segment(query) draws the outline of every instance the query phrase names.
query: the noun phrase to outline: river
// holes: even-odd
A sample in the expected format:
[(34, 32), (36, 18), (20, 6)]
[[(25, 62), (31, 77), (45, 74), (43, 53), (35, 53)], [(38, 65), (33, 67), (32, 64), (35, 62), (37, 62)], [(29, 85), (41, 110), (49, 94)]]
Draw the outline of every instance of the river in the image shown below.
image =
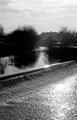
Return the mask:
[(18, 72), (23, 70), (27, 70), (31, 68), (36, 68), (41, 67), (47, 64), (48, 64), (48, 62), (47, 58), (44, 53), (45, 52), (40, 52), (40, 54), (37, 60), (33, 66), (31, 67), (27, 67), (23, 69), (19, 69), (13, 65), (7, 65), (4, 71), (4, 74), (10, 74)]

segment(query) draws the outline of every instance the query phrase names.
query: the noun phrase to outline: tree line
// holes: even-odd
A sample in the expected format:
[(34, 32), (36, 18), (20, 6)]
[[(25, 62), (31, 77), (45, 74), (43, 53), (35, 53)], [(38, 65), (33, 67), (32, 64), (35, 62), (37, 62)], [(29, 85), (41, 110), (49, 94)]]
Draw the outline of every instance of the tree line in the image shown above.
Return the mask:
[[(14, 60), (15, 66), (20, 67), (23, 65), (25, 66), (32, 65), (36, 62), (37, 58), (35, 51), (37, 45), (37, 48), (39, 44), (42, 40), (40, 42), (40, 34), (39, 36), (35, 29), (30, 26), (31, 27), (25, 27), (27, 26), (19, 28), (18, 28), (11, 32), (6, 34), (4, 31), (3, 27), (1, 25), (0, 27), (0, 57), (10, 56), (14, 56)], [(71, 60), (76, 59), (77, 61), (77, 54), (76, 56), (77, 50), (77, 48), (72, 47), (75, 46), (77, 46), (77, 32), (73, 30), (71, 30), (66, 27), (62, 27), (58, 33), (55, 32), (54, 34), (52, 33), (51, 32), (49, 36), (47, 32), (47, 37), (45, 34), (45, 42), (43, 39), (43, 43), (47, 43), (46, 44), (45, 48), (46, 46), (48, 49), (49, 50), (45, 51), (46, 56), (48, 56), (48, 59), (51, 63), (53, 59), (59, 59), (61, 61)], [(40, 45), (43, 46), (43, 44)]]
[(4, 34), (4, 30), (2, 26), (0, 26), (0, 57), (13, 56), (14, 56), (14, 60), (15, 66), (20, 67), (23, 65), (26, 66), (33, 64), (36, 60), (37, 58), (35, 52), (36, 42), (37, 44), (38, 39), (38, 35), (35, 29), (30, 26), (31, 27), (24, 27), (18, 28), (15, 30), (11, 32), (6, 34), (5, 32)]
[(46, 54), (48, 55), (48, 59), (51, 63), (53, 59), (59, 59), (61, 61), (76, 60), (77, 60), (77, 32), (73, 30), (71, 30), (66, 27), (62, 27), (59, 32), (58, 35), (58, 39), (54, 39), (52, 36), (48, 38), (48, 43), (49, 41), (48, 46), (48, 51), (46, 51)]

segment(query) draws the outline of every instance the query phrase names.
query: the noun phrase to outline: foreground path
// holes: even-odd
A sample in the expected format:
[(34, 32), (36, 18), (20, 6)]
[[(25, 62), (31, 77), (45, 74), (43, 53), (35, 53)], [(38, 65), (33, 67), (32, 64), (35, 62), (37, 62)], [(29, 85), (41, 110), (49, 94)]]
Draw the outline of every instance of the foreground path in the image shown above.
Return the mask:
[[(66, 67), (59, 68), (53, 71), (49, 72), (49, 71), (45, 73), (45, 72), (40, 75), (40, 78), (39, 76), (35, 77), (35, 79), (31, 81), (24, 82), (21, 84), (19, 84), (10, 88), (6, 88), (6, 89), (1, 91), (0, 94), (0, 120), (76, 120), (77, 118), (77, 65), (76, 64)], [(39, 80), (36, 80), (37, 79)]]

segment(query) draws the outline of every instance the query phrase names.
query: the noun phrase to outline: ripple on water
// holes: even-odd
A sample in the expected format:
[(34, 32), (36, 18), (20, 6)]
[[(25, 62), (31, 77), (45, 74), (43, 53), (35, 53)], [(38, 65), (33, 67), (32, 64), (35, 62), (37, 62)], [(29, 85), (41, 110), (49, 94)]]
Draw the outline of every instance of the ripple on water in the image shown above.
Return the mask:
[(50, 106), (51, 110), (51, 112), (55, 118), (63, 120), (61, 119), (64, 119), (72, 113), (74, 113), (75, 106), (76, 107), (77, 107), (75, 103), (76, 103), (75, 96), (74, 94), (76, 90), (75, 86), (77, 85), (77, 81), (76, 80), (77, 76), (71, 76), (73, 77), (69, 77), (65, 79), (61, 82), (59, 82), (55, 84), (47, 86), (41, 90), (36, 93), (40, 96), (42, 96), (42, 98), (44, 98), (43, 104), (47, 106)]
[[(51, 119), (58, 120), (67, 120), (67, 117), (71, 120), (76, 119), (75, 120), (77, 119), (77, 115), (74, 113), (77, 112), (76, 108), (77, 106), (77, 96), (76, 94), (77, 90), (76, 85), (77, 87), (77, 76), (71, 76), (73, 77), (69, 77), (65, 79), (63, 79), (63, 80), (56, 83), (50, 84), (52, 85), (47, 85), (47, 86), (40, 89), (36, 91), (30, 92), (21, 96), (15, 98), (10, 100), (10, 101), (15, 102), (19, 102), (30, 103), (31, 101), (31, 104), (37, 104), (39, 107), (39, 103), (42, 106), (43, 105), (47, 107), (49, 107), (49, 108), (51, 112), (50, 115), (51, 113)], [(71, 114), (72, 115), (71, 119), (70, 118)]]

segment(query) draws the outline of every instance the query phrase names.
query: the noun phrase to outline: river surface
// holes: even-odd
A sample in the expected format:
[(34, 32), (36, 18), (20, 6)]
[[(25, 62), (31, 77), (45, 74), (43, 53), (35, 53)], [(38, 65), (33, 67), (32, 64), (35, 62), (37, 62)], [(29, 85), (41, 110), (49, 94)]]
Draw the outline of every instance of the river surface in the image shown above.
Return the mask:
[[(19, 69), (13, 65), (7, 65), (4, 71), (4, 75), (15, 73), (23, 70), (28, 70), (32, 68), (37, 68), (42, 67), (46, 65), (50, 64), (47, 57), (44, 52), (40, 52), (40, 54), (37, 60), (33, 66), (31, 67), (32, 66), (25, 67), (22, 69), (23, 68)], [(51, 63), (52, 64), (60, 62), (58, 61), (60, 60), (56, 60)]]
[(24, 70), (28, 70), (28, 69), (41, 67), (47, 64), (48, 64), (48, 62), (47, 58), (44, 54), (44, 52), (41, 52), (37, 60), (33, 66), (31, 67), (29, 67), (29, 66), (25, 68), (24, 66), (24, 69), (19, 69), (13, 65), (7, 65), (4, 71), (4, 73), (5, 75), (14, 73)]
[[(21, 94), (12, 98), (7, 97), (9, 98), (5, 100), (3, 99), (0, 103), (0, 120), (77, 120), (77, 64), (75, 68), (73, 65), (73, 68), (71, 67), (58, 70), (53, 73), (52, 72), (48, 74), (48, 73), (43, 76), (46, 76), (42, 79), (38, 80), (38, 86), (40, 85), (43, 80), (43, 83), (48, 81), (48, 84), (45, 85), (41, 87), (36, 87), (36, 89), (31, 91), (23, 90), (24, 92)], [(24, 87), (28, 89), (30, 85), (30, 83), (24, 83)], [(4, 90), (2, 94), (0, 91), (0, 100), (2, 96), (4, 92)], [(33, 86), (34, 85), (36, 81), (32, 82)], [(11, 93), (7, 92), (7, 96), (9, 96), (9, 94)], [(12, 89), (12, 93), (14, 92)]]

